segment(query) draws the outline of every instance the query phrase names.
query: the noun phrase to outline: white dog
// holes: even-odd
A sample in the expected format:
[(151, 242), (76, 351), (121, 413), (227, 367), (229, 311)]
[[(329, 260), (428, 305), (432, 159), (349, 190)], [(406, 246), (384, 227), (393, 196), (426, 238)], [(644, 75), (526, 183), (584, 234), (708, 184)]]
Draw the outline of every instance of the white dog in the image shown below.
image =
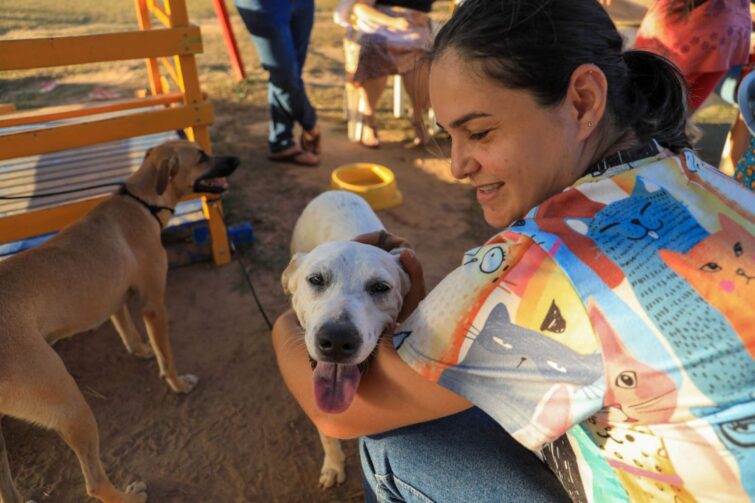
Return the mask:
[[(316, 402), (324, 412), (341, 413), (350, 406), (360, 380), (362, 367), (366, 365), (382, 333), (393, 326), (400, 311), (403, 299), (410, 287), (410, 281), (399, 260), (401, 248), (387, 252), (375, 246), (349, 241), (359, 234), (384, 230), (384, 226), (363, 198), (346, 191), (329, 191), (318, 196), (307, 205), (296, 224), (291, 245), (292, 258), (282, 277), (283, 290), (292, 295), (293, 308), (304, 331), (304, 340), (314, 366), (313, 385)], [(320, 480), (321, 487), (327, 488), (345, 480), (344, 457), (339, 441), (320, 434), (325, 454)]]

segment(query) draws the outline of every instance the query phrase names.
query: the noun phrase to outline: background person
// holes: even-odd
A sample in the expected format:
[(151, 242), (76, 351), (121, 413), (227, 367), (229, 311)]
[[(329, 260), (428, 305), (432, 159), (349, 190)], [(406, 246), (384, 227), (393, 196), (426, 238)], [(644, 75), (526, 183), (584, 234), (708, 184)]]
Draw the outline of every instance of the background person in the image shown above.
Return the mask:
[(433, 38), (429, 15), (434, 0), (357, 0), (352, 6), (358, 49), (356, 68), (349, 78), (359, 88), (364, 104), (363, 119), (364, 125), (360, 144), (372, 148), (380, 146), (376, 118), (377, 104), (385, 89), (388, 76), (400, 74), (412, 106), (412, 122), (415, 133), (414, 144), (427, 144), (430, 138), (423, 121), (429, 106), (427, 66), (420, 64), (431, 48)]
[(744, 64), (748, 61), (752, 25), (749, 0), (657, 0), (644, 17), (638, 32), (634, 47), (654, 52), (668, 58), (682, 70), (689, 87), (689, 103), (691, 112), (696, 111), (713, 91), (718, 83), (733, 66)]
[[(263, 67), (269, 72), (268, 99), (270, 109), (269, 160), (287, 162), (313, 167), (319, 163), (320, 147), (320, 135), (317, 125), (317, 115), (307, 96), (301, 76), (307, 53), (314, 17), (314, 0), (236, 0), (236, 7), (250, 34)], [(303, 129), (298, 145), (294, 139), (294, 123), (299, 123)]]

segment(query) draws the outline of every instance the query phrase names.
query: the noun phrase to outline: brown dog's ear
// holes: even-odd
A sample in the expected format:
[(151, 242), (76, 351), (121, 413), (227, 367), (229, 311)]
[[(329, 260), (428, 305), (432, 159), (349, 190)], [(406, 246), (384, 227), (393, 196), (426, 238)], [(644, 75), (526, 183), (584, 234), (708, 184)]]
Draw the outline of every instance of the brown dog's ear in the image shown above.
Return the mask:
[(303, 253), (294, 254), (285, 270), (282, 272), (281, 282), (283, 290), (286, 295), (292, 294), (295, 288), (295, 273), (298, 267), (298, 262), (307, 254)]
[(170, 181), (176, 174), (178, 170), (178, 166), (179, 162), (177, 156), (173, 155), (170, 158), (161, 160), (157, 169), (157, 174), (156, 191), (158, 195), (162, 195), (165, 191)]

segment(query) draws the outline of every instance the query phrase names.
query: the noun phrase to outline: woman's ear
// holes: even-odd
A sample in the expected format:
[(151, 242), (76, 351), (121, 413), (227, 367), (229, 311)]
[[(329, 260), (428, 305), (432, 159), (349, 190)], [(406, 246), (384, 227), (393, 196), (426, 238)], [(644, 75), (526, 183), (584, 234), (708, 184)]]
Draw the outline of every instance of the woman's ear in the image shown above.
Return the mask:
[(583, 64), (576, 68), (572, 74), (567, 91), (566, 98), (571, 109), (571, 113), (578, 126), (577, 140), (584, 140), (591, 135), (605, 115), (608, 87), (606, 76), (599, 67), (593, 64)]

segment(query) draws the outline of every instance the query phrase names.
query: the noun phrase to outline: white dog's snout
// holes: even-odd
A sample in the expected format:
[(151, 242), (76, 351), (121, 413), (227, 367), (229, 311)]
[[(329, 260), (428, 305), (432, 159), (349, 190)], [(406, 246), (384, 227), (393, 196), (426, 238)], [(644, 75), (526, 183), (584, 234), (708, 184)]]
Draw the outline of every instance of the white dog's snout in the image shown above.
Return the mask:
[(324, 324), (317, 332), (315, 336), (315, 343), (318, 354), (317, 360), (326, 361), (337, 363), (353, 363), (354, 356), (357, 355), (362, 346), (363, 342), (361, 335), (354, 324), (350, 321), (342, 321), (330, 321)]

